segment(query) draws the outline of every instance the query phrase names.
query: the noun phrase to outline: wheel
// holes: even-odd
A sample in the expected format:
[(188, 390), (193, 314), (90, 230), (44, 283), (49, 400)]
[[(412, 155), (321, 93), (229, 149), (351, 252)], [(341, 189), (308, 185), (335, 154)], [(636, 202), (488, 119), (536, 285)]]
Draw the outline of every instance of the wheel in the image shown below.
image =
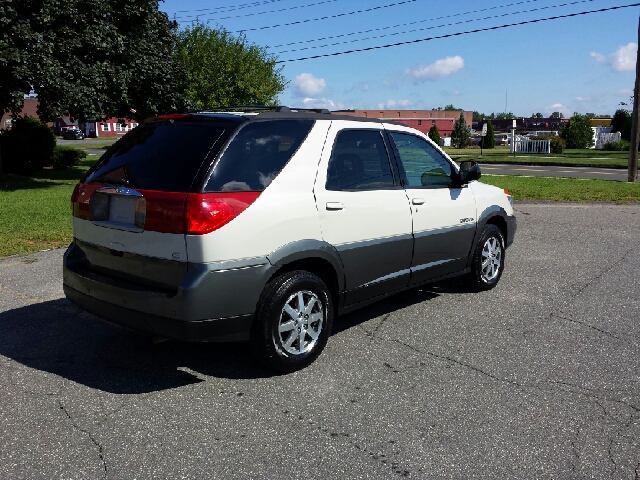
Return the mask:
[(333, 316), (333, 306), (331, 294), (323, 281), (317, 276), (309, 272), (299, 270), (286, 273), (272, 280), (265, 288), (259, 301), (251, 336), (252, 349), (258, 360), (277, 370), (289, 372), (306, 367), (318, 357), (325, 346), (331, 331)]
[(467, 278), (469, 286), (478, 291), (488, 290), (496, 286), (503, 272), (505, 255), (504, 239), (501, 230), (494, 225), (489, 224), (485, 226), (483, 230), (474, 252), (471, 267), (471, 271)]

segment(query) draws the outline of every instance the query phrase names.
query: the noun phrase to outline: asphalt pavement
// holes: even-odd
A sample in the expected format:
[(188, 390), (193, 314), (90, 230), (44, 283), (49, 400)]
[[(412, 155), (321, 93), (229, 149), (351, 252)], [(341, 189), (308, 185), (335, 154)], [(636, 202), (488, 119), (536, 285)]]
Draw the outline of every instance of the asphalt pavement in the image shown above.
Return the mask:
[(170, 341), (157, 343), (82, 312), (63, 298), (61, 286), (61, 249), (0, 261), (0, 479), (174, 478), (331, 479), (446, 478), (586, 478), (637, 479), (640, 473), (640, 256), (638, 252), (640, 205), (517, 203), (518, 230), (500, 285), (489, 292), (472, 293), (453, 283), (409, 291), (337, 320), (324, 353), (307, 370), (278, 376), (252, 361), (245, 344), (187, 344)]

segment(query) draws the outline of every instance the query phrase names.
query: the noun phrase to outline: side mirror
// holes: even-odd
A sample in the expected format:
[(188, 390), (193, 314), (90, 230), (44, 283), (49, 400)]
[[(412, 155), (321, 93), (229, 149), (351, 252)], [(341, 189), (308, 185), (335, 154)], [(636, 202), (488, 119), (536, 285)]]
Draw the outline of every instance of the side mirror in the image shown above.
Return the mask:
[(478, 163), (474, 161), (464, 161), (460, 163), (460, 183), (463, 185), (475, 180), (481, 179), (481, 172), (480, 167)]

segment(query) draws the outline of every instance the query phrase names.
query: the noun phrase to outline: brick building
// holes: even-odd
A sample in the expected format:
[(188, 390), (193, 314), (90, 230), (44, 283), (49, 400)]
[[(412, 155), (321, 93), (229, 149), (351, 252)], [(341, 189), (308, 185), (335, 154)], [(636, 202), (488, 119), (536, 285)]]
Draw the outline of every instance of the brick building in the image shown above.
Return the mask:
[[(441, 136), (450, 135), (452, 131), (455, 121), (459, 119), (461, 111), (427, 110), (339, 110), (332, 113), (350, 116), (373, 118), (401, 123), (427, 134), (433, 125), (436, 125)], [(471, 129), (473, 117), (473, 112), (464, 111), (464, 117), (467, 124)]]
[[(39, 119), (37, 112), (38, 104), (38, 100), (34, 98), (26, 98), (24, 101), (24, 105), (20, 116), (28, 115), (34, 118)], [(11, 125), (11, 113), (4, 113), (0, 121), (0, 129), (9, 129)], [(50, 127), (53, 124), (49, 123)]]

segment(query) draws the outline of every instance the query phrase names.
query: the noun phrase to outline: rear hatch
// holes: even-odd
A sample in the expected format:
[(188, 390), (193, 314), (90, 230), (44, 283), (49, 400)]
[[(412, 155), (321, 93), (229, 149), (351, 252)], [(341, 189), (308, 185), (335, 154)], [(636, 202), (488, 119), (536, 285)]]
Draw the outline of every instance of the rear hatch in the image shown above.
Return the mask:
[(109, 149), (76, 187), (72, 197), (75, 242), (82, 260), (79, 266), (91, 272), (160, 288), (175, 289), (186, 272), (188, 259), (185, 239), (186, 227), (185, 209), (189, 195), (199, 191), (212, 162), (236, 129), (247, 120), (233, 115), (200, 115), (179, 114), (163, 116), (142, 124), (126, 135)]

